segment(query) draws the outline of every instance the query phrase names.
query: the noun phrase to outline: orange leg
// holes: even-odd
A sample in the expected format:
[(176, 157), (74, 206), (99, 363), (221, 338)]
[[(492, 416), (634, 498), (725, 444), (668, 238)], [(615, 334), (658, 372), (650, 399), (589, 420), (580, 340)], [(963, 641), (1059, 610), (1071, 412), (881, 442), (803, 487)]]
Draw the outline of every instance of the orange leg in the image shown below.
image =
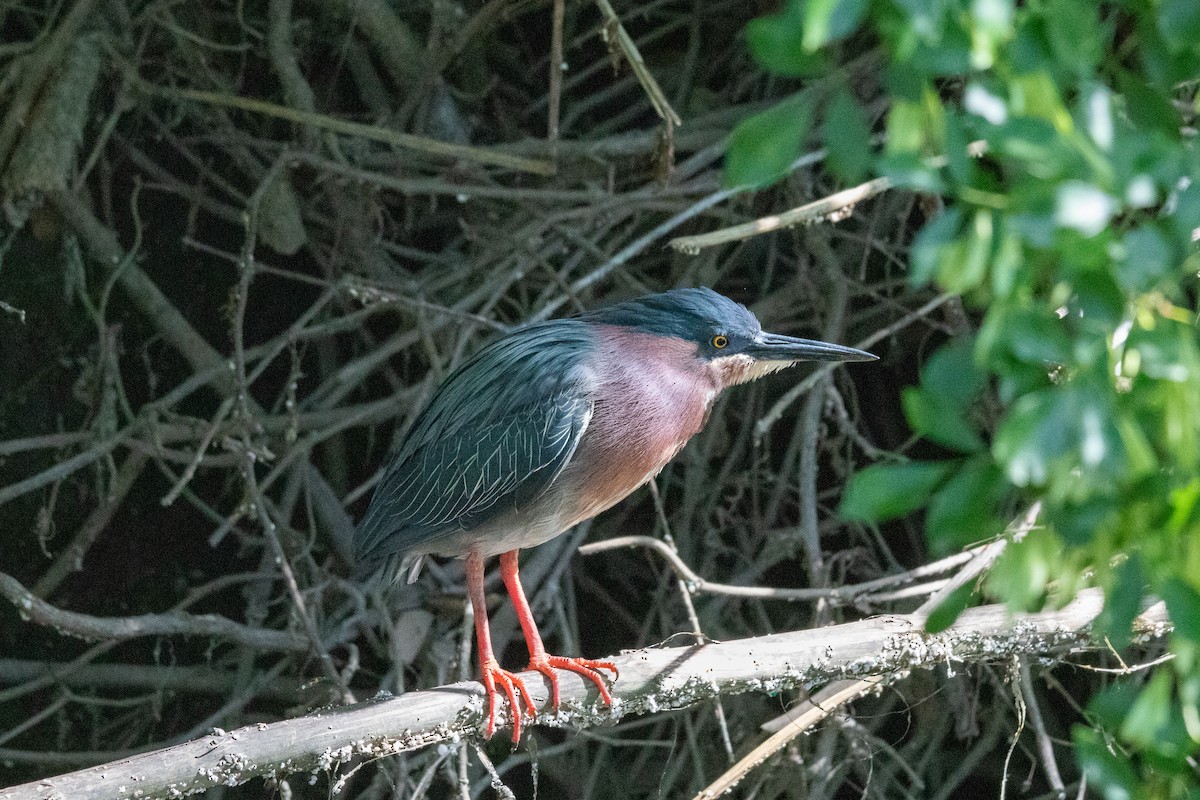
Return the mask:
[(517, 700), (517, 694), (521, 696), (531, 717), (536, 714), (536, 710), (522, 679), (515, 674), (500, 668), (492, 648), (484, 589), (484, 568), (483, 559), (479, 554), (472, 552), (466, 557), (466, 576), (467, 588), (474, 615), (474, 622), (481, 675), (488, 701), (488, 719), (486, 734), (489, 738), (494, 734), (497, 706), (499, 699), (498, 684), (507, 696), (511, 712), (513, 727), (512, 741), (516, 745), (520, 739), (522, 720), (522, 709)]
[(517, 613), (530, 655), (529, 669), (537, 671), (545, 675), (551, 686), (551, 706), (557, 709), (560, 699), (559, 679), (553, 668), (565, 669), (581, 675), (595, 684), (603, 701), (611, 706), (613, 702), (603, 676), (598, 670), (603, 669), (610, 670), (616, 679), (618, 672), (616, 665), (610, 662), (571, 657), (547, 655), (519, 578), (517, 549), (499, 555), (501, 575)]

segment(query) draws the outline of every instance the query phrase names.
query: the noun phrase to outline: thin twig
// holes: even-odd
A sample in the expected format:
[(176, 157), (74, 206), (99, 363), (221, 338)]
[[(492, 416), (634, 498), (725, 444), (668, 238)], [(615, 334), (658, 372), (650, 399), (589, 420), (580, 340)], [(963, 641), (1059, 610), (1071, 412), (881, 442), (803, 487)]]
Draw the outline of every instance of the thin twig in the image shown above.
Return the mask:
[(134, 434), (136, 426), (128, 426), (120, 431), (93, 445), (86, 450), (60, 462), (30, 477), (0, 489), (0, 505), (55, 482), (60, 481), (89, 465), (105, 457)]
[[(65, 662), (0, 658), (0, 684), (12, 685), (43, 676), (50, 676), (54, 682), (67, 687), (92, 688), (114, 688), (123, 691), (171, 691), (189, 694), (207, 694), (226, 696), (233, 694), (241, 683), (235, 672), (214, 667), (177, 664), (101, 663), (78, 666)], [(307, 679), (278, 676), (261, 694), (279, 702), (294, 703), (311, 681)]]
[(72, 571), (80, 570), (85, 556), (99, 535), (108, 525), (141, 474), (148, 460), (148, 454), (135, 451), (129, 454), (119, 468), (110, 485), (107, 494), (86, 518), (73, 538), (33, 586), (32, 592), (39, 597), (45, 597), (53, 593)]
[(563, 73), (566, 66), (563, 53), (563, 25), (565, 9), (565, 0), (553, 0), (552, 5), (550, 60), (549, 68), (548, 121), (547, 140), (553, 144), (557, 144), (559, 137), (559, 120)]
[(183, 99), (214, 106), (243, 110), (337, 133), (383, 143), (443, 158), (460, 159), (522, 172), (548, 176), (555, 174), (555, 167), (553, 163), (530, 159), (496, 150), (451, 143), (381, 127), (303, 111), (262, 100), (223, 93), (177, 87), (158, 86), (138, 79), (137, 88), (146, 93), (178, 101)]
[(189, 463), (174, 485), (160, 501), (163, 506), (171, 506), (193, 477), (209, 446), (216, 436), (221, 425), (233, 409), (236, 398), (231, 396), (223, 400), (206, 431), (196, 446), (193, 459)]
[(623, 55), (658, 115), (668, 123), (668, 128), (682, 126), (682, 120), (672, 107), (669, 101), (646, 65), (636, 45), (625, 29), (618, 16), (608, 0), (595, 0), (605, 19), (602, 35), (611, 47), (615, 46)]
[(100, 617), (59, 609), (36, 596), (11, 576), (0, 572), (0, 594), (16, 606), (23, 617), (34, 623), (52, 628), (64, 634), (91, 641), (119, 641), (148, 636), (169, 636), (174, 635), (219, 637), (258, 650), (306, 651), (309, 646), (305, 639), (287, 632), (249, 627), (214, 614), (194, 615), (177, 611), (160, 614), (147, 614), (129, 617)]
[[(740, 240), (802, 224), (809, 224), (821, 221), (837, 222), (845, 218), (857, 204), (883, 193), (894, 186), (890, 178), (879, 177), (781, 213), (763, 217), (750, 222), (694, 236), (678, 237), (669, 243), (671, 247), (685, 254), (696, 255), (701, 249)], [(968, 154), (977, 157), (986, 152), (986, 141), (971, 142), (967, 149)], [(944, 157), (929, 159), (931, 167), (943, 166), (947, 161)]]
[(646, 547), (663, 556), (679, 576), (689, 592), (769, 600), (802, 601), (830, 600), (842, 604), (852, 604), (877, 589), (916, 580), (926, 576), (946, 572), (970, 560), (981, 548), (965, 552), (900, 574), (887, 576), (862, 583), (828, 587), (795, 589), (755, 586), (738, 586), (708, 581), (697, 574), (680, 558), (677, 552), (660, 540), (652, 537), (635, 535), (618, 537), (585, 544), (577, 551), (584, 556), (626, 547)]
[(882, 193), (893, 186), (889, 178), (881, 177), (781, 213), (767, 216), (745, 223), (702, 234), (674, 239), (668, 244), (676, 250), (689, 255), (696, 255), (703, 249), (802, 224), (807, 224), (824, 220), (842, 213), (856, 204)]
[(1046, 778), (1052, 789), (1060, 800), (1065, 800), (1067, 792), (1056, 759), (1053, 742), (1046, 729), (1034, 688), (1028, 658), (1020, 657), (1018, 680), (1029, 720), (1033, 727)]
[[(704, 633), (692, 597), (692, 593), (682, 575), (676, 574), (676, 583), (694, 635), (697, 643), (704, 643), (708, 638)], [(663, 543), (675, 556), (678, 561), (682, 563), (670, 531), (670, 526), (656, 480), (651, 480), (649, 485), (659, 522), (663, 530)], [(717, 698), (714, 707), (714, 714), (726, 753), (730, 763), (734, 758), (734, 752), (724, 708), (720, 698)]]
[(806, 705), (803, 713), (791, 719), (791, 723), (770, 736), (694, 797), (693, 800), (714, 800), (734, 788), (747, 773), (762, 763), (797, 736), (805, 732), (838, 708), (883, 684), (885, 679), (879, 675), (862, 680), (850, 682), (842, 681), (815, 694)]
[(237, 391), (235, 396), (242, 425), (241, 436), (244, 462), (243, 471), (251, 512), (256, 516), (271, 547), (293, 605), (325, 674), (340, 688), (344, 703), (354, 703), (355, 698), (343, 676), (336, 668), (304, 600), (287, 555), (279, 539), (277, 525), (268, 512), (268, 504), (258, 480), (256, 472), (260, 452), (252, 438), (256, 410), (251, 402), (244, 343), (244, 324), (250, 289), (256, 272), (254, 255), (260, 202), (272, 180), (286, 168), (282, 158), (276, 161), (251, 198), (246, 216), (246, 227), (240, 276), (235, 302), (232, 330)]

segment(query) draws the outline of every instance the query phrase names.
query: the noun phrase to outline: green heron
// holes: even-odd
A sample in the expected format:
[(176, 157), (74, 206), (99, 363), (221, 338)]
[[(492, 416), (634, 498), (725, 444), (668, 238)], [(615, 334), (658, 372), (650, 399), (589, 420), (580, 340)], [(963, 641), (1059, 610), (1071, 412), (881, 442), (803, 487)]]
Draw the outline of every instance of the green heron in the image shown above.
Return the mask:
[(473, 609), (479, 662), (488, 701), (487, 736), (494, 734), (500, 686), (512, 711), (514, 744), (521, 736), (520, 695), (532, 719), (537, 712), (521, 677), (500, 667), (491, 645), (484, 590), (484, 559), (498, 555), (501, 576), (515, 607), (530, 655), (529, 669), (542, 673), (550, 683), (552, 707), (559, 703), (558, 669), (574, 671), (595, 684), (603, 701), (613, 701), (600, 669), (618, 673), (613, 663), (547, 654), (519, 579), (517, 551), (543, 543), (604, 511), (650, 480), (701, 430), (720, 391), (803, 361), (867, 361), (877, 357), (849, 347), (767, 333), (748, 308), (708, 289), (678, 289), (612, 305), (574, 318), (539, 323), (511, 332), (481, 350), (442, 383), (388, 464), (355, 536), (360, 571), (394, 578), (406, 569), (411, 584), (427, 555), (466, 559), (466, 586)]

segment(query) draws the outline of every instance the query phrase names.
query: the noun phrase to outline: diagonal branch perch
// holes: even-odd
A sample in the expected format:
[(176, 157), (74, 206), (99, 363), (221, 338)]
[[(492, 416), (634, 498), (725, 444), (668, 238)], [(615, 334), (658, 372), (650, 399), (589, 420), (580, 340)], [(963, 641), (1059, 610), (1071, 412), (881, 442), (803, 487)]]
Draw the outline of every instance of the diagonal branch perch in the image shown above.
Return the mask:
[[(621, 674), (613, 688), (614, 708), (593, 709), (594, 694), (578, 675), (562, 674), (563, 711), (544, 720), (550, 724), (590, 727), (608, 724), (628, 715), (683, 708), (717, 696), (754, 691), (779, 691), (805, 684), (853, 676), (893, 676), (903, 671), (953, 661), (982, 662), (1008, 658), (1015, 654), (1053, 655), (1093, 648), (1089, 627), (1103, 606), (1102, 591), (1088, 588), (1062, 610), (1016, 616), (995, 605), (966, 610), (951, 629), (929, 635), (908, 615), (883, 616), (848, 624), (689, 647), (641, 649), (614, 657)], [(174, 747), (0, 791), (0, 800), (176, 797), (218, 785), (237, 785), (255, 777), (334, 769), (359, 757), (376, 757), (479, 734), (482, 723), (482, 689), (476, 682), (464, 682), (279, 722), (212, 734)], [(1136, 620), (1135, 631), (1142, 639), (1162, 636), (1170, 629), (1162, 603), (1150, 607)], [(524, 673), (539, 708), (547, 703), (547, 693), (537, 673)]]

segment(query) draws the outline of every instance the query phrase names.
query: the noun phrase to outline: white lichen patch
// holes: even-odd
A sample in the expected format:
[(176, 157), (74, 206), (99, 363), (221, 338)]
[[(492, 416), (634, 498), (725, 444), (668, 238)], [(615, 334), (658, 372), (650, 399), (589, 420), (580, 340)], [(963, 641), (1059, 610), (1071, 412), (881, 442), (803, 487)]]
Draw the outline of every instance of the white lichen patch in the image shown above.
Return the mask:
[(349, 744), (342, 747), (336, 748), (327, 748), (318, 755), (317, 758), (314, 771), (325, 771), (334, 769), (353, 755), (355, 751), (353, 744)]

